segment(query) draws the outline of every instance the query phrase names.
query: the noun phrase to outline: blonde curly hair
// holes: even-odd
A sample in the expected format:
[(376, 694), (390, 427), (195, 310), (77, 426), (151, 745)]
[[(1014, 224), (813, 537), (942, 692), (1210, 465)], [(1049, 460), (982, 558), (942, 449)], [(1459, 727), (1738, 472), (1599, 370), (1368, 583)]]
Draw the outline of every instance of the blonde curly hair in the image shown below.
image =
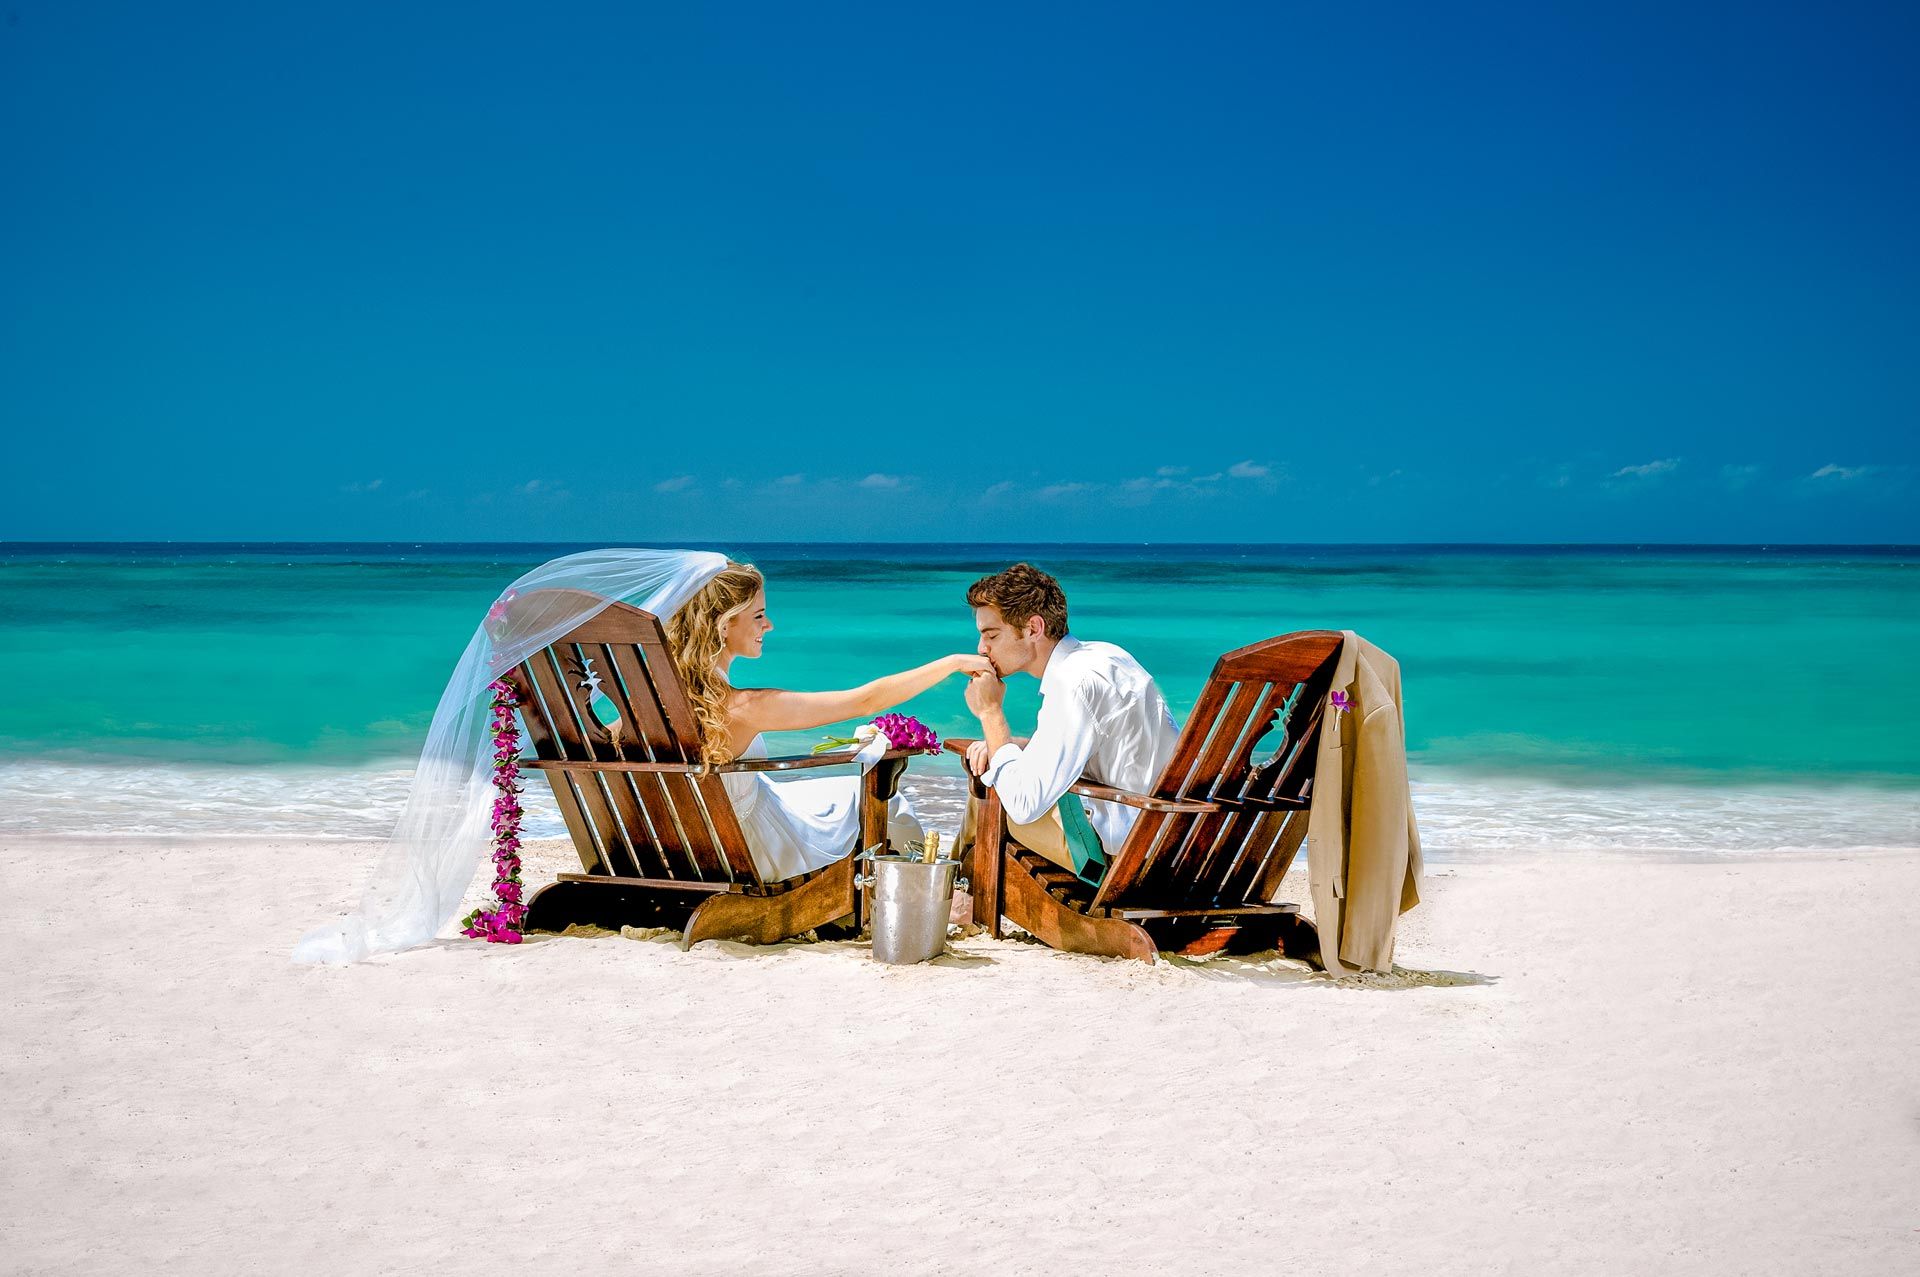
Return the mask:
[(732, 562), (675, 612), (665, 626), (675, 668), (691, 700), (701, 740), (703, 764), (710, 767), (730, 761), (733, 756), (728, 708), (732, 687), (715, 666), (724, 649), (727, 625), (748, 607), (764, 586), (764, 576), (753, 565)]

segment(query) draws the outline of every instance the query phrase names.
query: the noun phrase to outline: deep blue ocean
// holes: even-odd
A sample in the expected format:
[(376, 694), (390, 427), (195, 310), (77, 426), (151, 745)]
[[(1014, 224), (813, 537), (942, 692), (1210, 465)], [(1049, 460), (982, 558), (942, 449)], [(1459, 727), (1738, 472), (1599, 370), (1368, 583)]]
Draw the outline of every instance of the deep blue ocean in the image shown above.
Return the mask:
[[(844, 686), (974, 644), (966, 584), (1021, 558), (1054, 572), (1068, 591), (1074, 633), (1121, 644), (1142, 660), (1182, 716), (1221, 651), (1299, 628), (1355, 629), (1401, 661), (1416, 802), (1429, 840), (1444, 848), (1576, 843), (1711, 850), (1920, 844), (1920, 547), (1363, 546), (718, 544), (767, 572), (772, 632), (762, 661), (735, 666), (738, 682), (799, 688)], [(44, 545), (0, 544), (0, 656), (14, 675), (0, 720), (0, 830), (274, 832), (359, 836), (383, 833), (451, 665), (499, 589), (530, 566), (585, 545)], [(947, 735), (970, 727), (957, 679), (906, 707)], [(1010, 713), (1031, 720), (1037, 685), (1017, 678)], [(805, 747), (815, 733), (772, 745)]]

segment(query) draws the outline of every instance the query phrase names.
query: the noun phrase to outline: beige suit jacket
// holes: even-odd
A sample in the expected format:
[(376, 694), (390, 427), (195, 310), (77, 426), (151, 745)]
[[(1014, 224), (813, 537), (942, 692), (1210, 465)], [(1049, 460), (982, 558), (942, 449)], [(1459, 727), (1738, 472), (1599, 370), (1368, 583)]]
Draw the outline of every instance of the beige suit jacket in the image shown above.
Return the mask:
[(1331, 689), (1346, 691), (1352, 708), (1343, 713), (1326, 708), (1307, 828), (1309, 875), (1323, 958), (1328, 971), (1341, 975), (1350, 967), (1383, 971), (1391, 969), (1397, 916), (1417, 904), (1421, 855), (1408, 784), (1399, 667), (1391, 656), (1346, 630)]

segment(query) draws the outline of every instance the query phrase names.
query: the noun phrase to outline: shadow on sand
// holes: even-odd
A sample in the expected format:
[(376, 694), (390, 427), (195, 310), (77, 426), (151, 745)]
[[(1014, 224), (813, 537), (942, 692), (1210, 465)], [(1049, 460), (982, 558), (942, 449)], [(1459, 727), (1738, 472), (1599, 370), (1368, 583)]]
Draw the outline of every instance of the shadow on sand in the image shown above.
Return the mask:
[[(1411, 969), (1395, 965), (1391, 971), (1330, 975), (1301, 960), (1269, 951), (1246, 955), (1215, 955), (1199, 958), (1163, 953), (1160, 964), (1205, 980), (1247, 981), (1255, 984), (1381, 990), (1492, 986), (1500, 977), (1474, 972)], [(738, 959), (764, 958), (779, 955), (847, 955), (869, 960), (872, 951), (869, 940), (845, 938), (818, 939), (805, 935), (766, 945), (733, 940), (707, 940), (693, 950)], [(977, 942), (961, 949), (951, 940), (945, 953), (923, 965), (954, 970), (973, 970), (999, 965), (999, 959), (977, 946), (984, 938), (977, 932), (954, 940)], [(678, 946), (681, 933), (669, 928), (624, 927), (618, 933), (587, 925), (575, 925), (558, 935), (575, 938), (624, 938), (645, 943)], [(1016, 930), (1001, 940), (985, 942), (990, 946), (1046, 949), (1044, 945)], [(1124, 962), (1129, 960), (1086, 957), (1087, 962)], [(528, 938), (533, 942), (554, 938), (551, 934)], [(448, 948), (471, 942), (447, 941)]]
[[(713, 939), (705, 940), (688, 952), (692, 954), (719, 954), (738, 959), (762, 958), (790, 954), (798, 956), (851, 956), (866, 960), (871, 957), (871, 942), (863, 938), (813, 938), (809, 933), (771, 944), (758, 944), (739, 940)], [(997, 965), (996, 959), (988, 955), (949, 948), (945, 953), (923, 965), (939, 968), (965, 970)], [(645, 928), (628, 926), (621, 929), (619, 936), (632, 940), (678, 947), (682, 933), (668, 928)], [(590, 927), (578, 926), (569, 928), (563, 935), (585, 938), (610, 937), (616, 933)]]
[(1395, 965), (1389, 972), (1361, 972), (1334, 976), (1303, 961), (1269, 952), (1239, 956), (1222, 955), (1196, 959), (1164, 954), (1163, 959), (1168, 965), (1210, 980), (1245, 980), (1253, 983), (1316, 986), (1389, 991), (1406, 989), (1490, 986), (1500, 977), (1471, 972), (1409, 969)]

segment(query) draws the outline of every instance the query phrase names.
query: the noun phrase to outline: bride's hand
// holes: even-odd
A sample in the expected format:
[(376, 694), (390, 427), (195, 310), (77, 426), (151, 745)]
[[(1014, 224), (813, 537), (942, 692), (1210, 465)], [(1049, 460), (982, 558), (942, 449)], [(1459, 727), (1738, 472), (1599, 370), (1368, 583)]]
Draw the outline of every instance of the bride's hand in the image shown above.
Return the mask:
[(953, 673), (960, 673), (972, 678), (994, 673), (994, 667), (989, 660), (976, 654), (955, 654), (947, 658)]

